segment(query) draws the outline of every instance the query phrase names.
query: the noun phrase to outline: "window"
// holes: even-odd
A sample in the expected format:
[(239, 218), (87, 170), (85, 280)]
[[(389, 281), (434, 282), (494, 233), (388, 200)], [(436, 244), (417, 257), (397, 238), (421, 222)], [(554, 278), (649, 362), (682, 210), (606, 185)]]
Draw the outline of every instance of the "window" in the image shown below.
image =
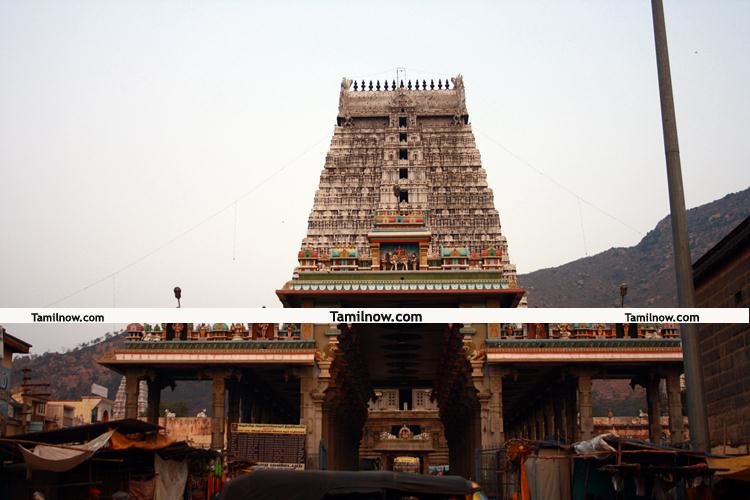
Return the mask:
[(404, 128), (407, 127), (407, 117), (399, 117), (399, 126), (400, 128)]
[(408, 191), (403, 190), (399, 192), (399, 203), (405, 202), (406, 203), (410, 202), (409, 201), (409, 198)]
[(403, 132), (399, 133), (399, 142), (407, 142), (407, 133)]
[(406, 148), (401, 148), (399, 151), (399, 159), (402, 160), (408, 160), (408, 149)]
[(400, 168), (399, 171), (399, 179), (407, 179), (409, 178), (408, 173), (408, 168)]
[(398, 392), (395, 390), (390, 390), (388, 391), (384, 391), (385, 407), (388, 409), (398, 409), (399, 404), (398, 397)]
[(36, 414), (39, 415), (43, 416), (46, 415), (46, 403), (38, 403), (36, 409)]
[(426, 392), (424, 391), (415, 391), (415, 408), (421, 409), (425, 408), (426, 404)]

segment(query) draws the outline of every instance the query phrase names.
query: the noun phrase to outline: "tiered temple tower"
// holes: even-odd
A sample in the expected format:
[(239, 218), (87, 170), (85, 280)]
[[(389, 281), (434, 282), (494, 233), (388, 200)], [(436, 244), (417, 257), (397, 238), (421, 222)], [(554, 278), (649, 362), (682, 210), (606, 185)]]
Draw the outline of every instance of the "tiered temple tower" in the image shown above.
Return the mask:
[(463, 80), (460, 75), (444, 82), (387, 83), (383, 86), (342, 80), (336, 128), (309, 219), (307, 236), (303, 240), (298, 271), (333, 270), (446, 270), (489, 269), (502, 271), (503, 280), (512, 287), (516, 286), (515, 268), (509, 261), (506, 238), (501, 233), (499, 218), (475, 142), (466, 107)]

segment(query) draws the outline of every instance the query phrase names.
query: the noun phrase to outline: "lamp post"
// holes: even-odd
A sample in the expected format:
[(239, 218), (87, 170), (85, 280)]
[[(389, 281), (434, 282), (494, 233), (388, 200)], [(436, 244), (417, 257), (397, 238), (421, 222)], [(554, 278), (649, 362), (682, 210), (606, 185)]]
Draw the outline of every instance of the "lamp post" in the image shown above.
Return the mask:
[(173, 291), (174, 291), (174, 295), (177, 300), (177, 308), (179, 308), (181, 307), (180, 303), (181, 295), (181, 288), (178, 286), (176, 286)]
[(619, 287), (620, 294), (621, 298), (621, 308), (624, 308), (624, 304), (625, 296), (627, 295), (628, 287), (627, 283), (621, 283)]

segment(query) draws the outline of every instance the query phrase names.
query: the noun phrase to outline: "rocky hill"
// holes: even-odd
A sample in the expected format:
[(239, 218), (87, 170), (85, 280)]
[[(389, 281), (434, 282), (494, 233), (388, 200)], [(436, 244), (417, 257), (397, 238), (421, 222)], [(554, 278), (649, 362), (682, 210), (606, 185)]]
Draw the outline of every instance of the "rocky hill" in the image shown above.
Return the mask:
[[(49, 391), (53, 400), (78, 399), (89, 393), (92, 382), (107, 387), (110, 399), (115, 399), (121, 379), (121, 375), (100, 365), (96, 362), (107, 350), (118, 347), (125, 339), (126, 334), (122, 332), (110, 333), (62, 353), (48, 353), (19, 357), (14, 360), (12, 371), (13, 386), (21, 385), (24, 368), (30, 368), (31, 383), (50, 383)], [(211, 397), (210, 382), (200, 382), (190, 381), (179, 383), (173, 390), (167, 389), (163, 391), (161, 401), (163, 406), (176, 408), (183, 407), (187, 410), (178, 416), (193, 416), (203, 409), (209, 409)]]
[[(636, 246), (624, 248), (612, 248), (596, 255), (576, 260), (557, 267), (544, 269), (519, 276), (519, 283), (526, 289), (530, 307), (611, 307), (620, 305), (619, 284), (628, 283), (626, 305), (641, 307), (671, 307), (677, 305), (675, 282), (675, 273), (671, 257), (673, 249), (670, 218), (666, 216)], [(688, 211), (689, 240), (693, 261), (700, 257), (750, 214), (750, 187)]]
[(22, 378), (22, 369), (27, 368), (31, 369), (32, 383), (50, 383), (51, 399), (78, 399), (82, 396), (89, 394), (92, 382), (108, 388), (110, 398), (114, 399), (121, 378), (119, 374), (100, 365), (96, 361), (109, 349), (117, 346), (124, 341), (125, 335), (121, 332), (116, 333), (108, 333), (104, 336), (87, 343), (81, 344), (66, 352), (55, 352), (18, 357), (14, 360), (11, 379), (15, 386), (20, 385)]

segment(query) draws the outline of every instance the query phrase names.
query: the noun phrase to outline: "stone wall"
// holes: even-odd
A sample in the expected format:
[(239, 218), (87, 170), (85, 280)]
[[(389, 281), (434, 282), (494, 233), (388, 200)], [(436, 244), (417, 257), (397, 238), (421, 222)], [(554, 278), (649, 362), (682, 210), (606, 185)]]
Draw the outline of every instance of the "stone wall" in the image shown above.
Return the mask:
[[(750, 442), (750, 327), (746, 324), (703, 324), (699, 328), (702, 355), (711, 447), (721, 452), (725, 447), (747, 453)], [(701, 307), (750, 307), (750, 245), (746, 243), (737, 248), (706, 272), (696, 286), (696, 306)], [(718, 246), (727, 243), (723, 241)]]
[(176, 441), (187, 441), (195, 447), (210, 448), (211, 440), (211, 418), (207, 417), (179, 417), (171, 418), (159, 417), (159, 425), (165, 427), (167, 436)]

